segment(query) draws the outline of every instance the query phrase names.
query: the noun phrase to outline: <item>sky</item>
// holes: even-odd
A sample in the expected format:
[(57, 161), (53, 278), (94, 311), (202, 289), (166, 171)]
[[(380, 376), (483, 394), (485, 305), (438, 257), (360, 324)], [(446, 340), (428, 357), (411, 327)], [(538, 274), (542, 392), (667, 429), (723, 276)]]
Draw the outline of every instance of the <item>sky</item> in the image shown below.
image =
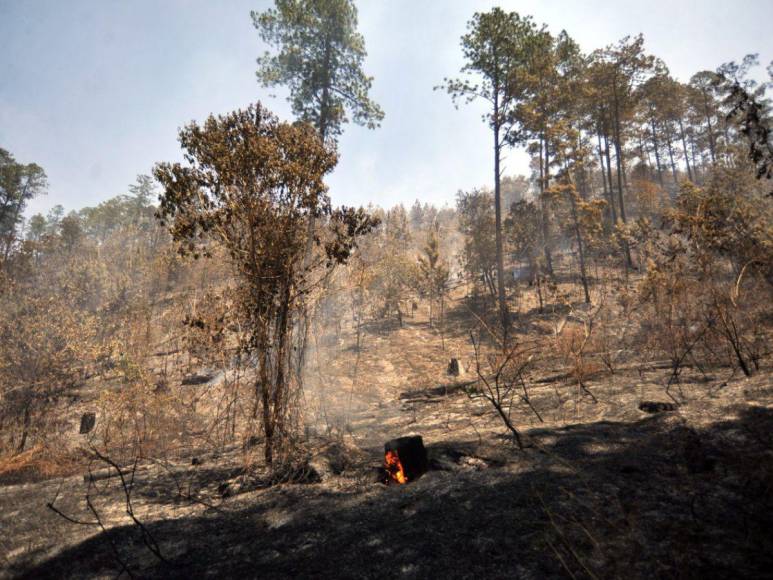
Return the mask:
[[(255, 58), (265, 50), (251, 21), (250, 11), (269, 8), (272, 0), (0, 0), (0, 144), (23, 163), (36, 162), (47, 171), (49, 193), (32, 201), (26, 213), (44, 212), (57, 203), (69, 210), (95, 205), (128, 189), (138, 173), (149, 173), (156, 162), (182, 160), (177, 135), (179, 127), (214, 113), (225, 113), (260, 101), (286, 120), (292, 117), (283, 90), (261, 88), (255, 77)], [(773, 60), (773, 0), (618, 0), (613, 2), (597, 0), (358, 0), (360, 28), (367, 45), (366, 73), (374, 77), (372, 97), (385, 110), (385, 119), (377, 131), (348, 124), (339, 143), (340, 163), (328, 180), (334, 204), (387, 206), (419, 200), (437, 205), (453, 204), (457, 191), (493, 184), (492, 134), (481, 120), (483, 104), (454, 106), (447, 93), (432, 90), (446, 77), (455, 76), (463, 64), (459, 40), (472, 13), (496, 6), (530, 15), (554, 32), (566, 29), (586, 52), (613, 43), (626, 35), (644, 33), (646, 50), (664, 60), (675, 77), (685, 82), (697, 70), (710, 69), (757, 51), (763, 64)], [(507, 174), (528, 173), (525, 153), (509, 152), (504, 168)]]

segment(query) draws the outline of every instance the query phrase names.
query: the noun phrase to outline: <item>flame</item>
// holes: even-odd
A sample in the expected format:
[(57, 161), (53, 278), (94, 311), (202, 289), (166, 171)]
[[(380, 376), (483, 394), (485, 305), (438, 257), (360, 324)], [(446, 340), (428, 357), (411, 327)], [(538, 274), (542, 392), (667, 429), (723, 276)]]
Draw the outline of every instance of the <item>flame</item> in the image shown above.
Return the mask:
[(397, 453), (393, 451), (386, 451), (385, 458), (385, 468), (392, 479), (398, 483), (403, 484), (407, 483), (408, 480), (406, 476), (401, 462)]

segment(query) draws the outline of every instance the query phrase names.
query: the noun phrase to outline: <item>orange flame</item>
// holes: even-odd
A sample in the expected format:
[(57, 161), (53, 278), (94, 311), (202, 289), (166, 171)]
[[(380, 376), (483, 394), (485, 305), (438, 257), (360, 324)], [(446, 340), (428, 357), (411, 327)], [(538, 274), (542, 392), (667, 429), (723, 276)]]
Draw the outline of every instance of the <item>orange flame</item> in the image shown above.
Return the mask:
[(401, 462), (397, 453), (393, 451), (386, 451), (385, 458), (385, 468), (392, 479), (398, 483), (403, 484), (407, 483), (408, 480), (406, 476)]

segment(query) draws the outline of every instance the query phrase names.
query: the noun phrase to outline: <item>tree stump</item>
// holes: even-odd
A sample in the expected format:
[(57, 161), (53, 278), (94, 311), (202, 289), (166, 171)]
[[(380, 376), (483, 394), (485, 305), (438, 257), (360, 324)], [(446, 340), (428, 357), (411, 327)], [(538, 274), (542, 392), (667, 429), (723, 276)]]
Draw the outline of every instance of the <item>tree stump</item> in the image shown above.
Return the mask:
[(385, 445), (385, 467), (390, 477), (390, 482), (405, 483), (415, 480), (428, 470), (428, 456), (421, 436), (408, 436), (398, 438), (388, 441)]
[(451, 358), (447, 368), (447, 374), (453, 376), (460, 376), (460, 367), (458, 359), (454, 358)]
[(79, 434), (87, 434), (92, 431), (95, 425), (96, 417), (95, 412), (87, 412), (82, 415), (80, 425)]

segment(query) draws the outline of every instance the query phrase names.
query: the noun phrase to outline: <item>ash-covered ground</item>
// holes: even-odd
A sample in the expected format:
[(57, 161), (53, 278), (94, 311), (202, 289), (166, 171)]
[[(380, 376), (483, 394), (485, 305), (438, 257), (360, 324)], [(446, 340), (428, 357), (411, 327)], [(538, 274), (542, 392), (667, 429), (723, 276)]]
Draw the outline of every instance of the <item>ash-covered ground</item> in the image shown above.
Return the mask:
[[(6, 481), (0, 488), (0, 559), (3, 577), (38, 578), (148, 577), (369, 578), (728, 577), (769, 577), (773, 568), (773, 387), (766, 369), (749, 380), (732, 375), (731, 369), (685, 370), (678, 386), (684, 403), (675, 410), (650, 414), (639, 410), (640, 401), (670, 401), (665, 392), (668, 369), (626, 365), (585, 382), (596, 402), (553, 368), (532, 369), (528, 377), (531, 401), (542, 420), (524, 404), (514, 407), (513, 422), (523, 429), (526, 448), (520, 451), (487, 401), (469, 398), (464, 386), (474, 379), (469, 338), (470, 318), (452, 308), (442, 340), (422, 311), (399, 327), (392, 323), (366, 329), (361, 352), (356, 351), (351, 327), (317, 342), (311, 352), (306, 390), (308, 471), (285, 482), (242, 476), (242, 446), (162, 462), (142, 463), (134, 471), (129, 515), (124, 487), (117, 476), (98, 480), (89, 488), (81, 472), (65, 478), (25, 482)], [(422, 434), (433, 468), (420, 479), (403, 486), (385, 486), (375, 478), (387, 439), (408, 434)], [(449, 358), (458, 357), (464, 370), (458, 378), (446, 374)], [(52, 503), (69, 521), (46, 506)]]

